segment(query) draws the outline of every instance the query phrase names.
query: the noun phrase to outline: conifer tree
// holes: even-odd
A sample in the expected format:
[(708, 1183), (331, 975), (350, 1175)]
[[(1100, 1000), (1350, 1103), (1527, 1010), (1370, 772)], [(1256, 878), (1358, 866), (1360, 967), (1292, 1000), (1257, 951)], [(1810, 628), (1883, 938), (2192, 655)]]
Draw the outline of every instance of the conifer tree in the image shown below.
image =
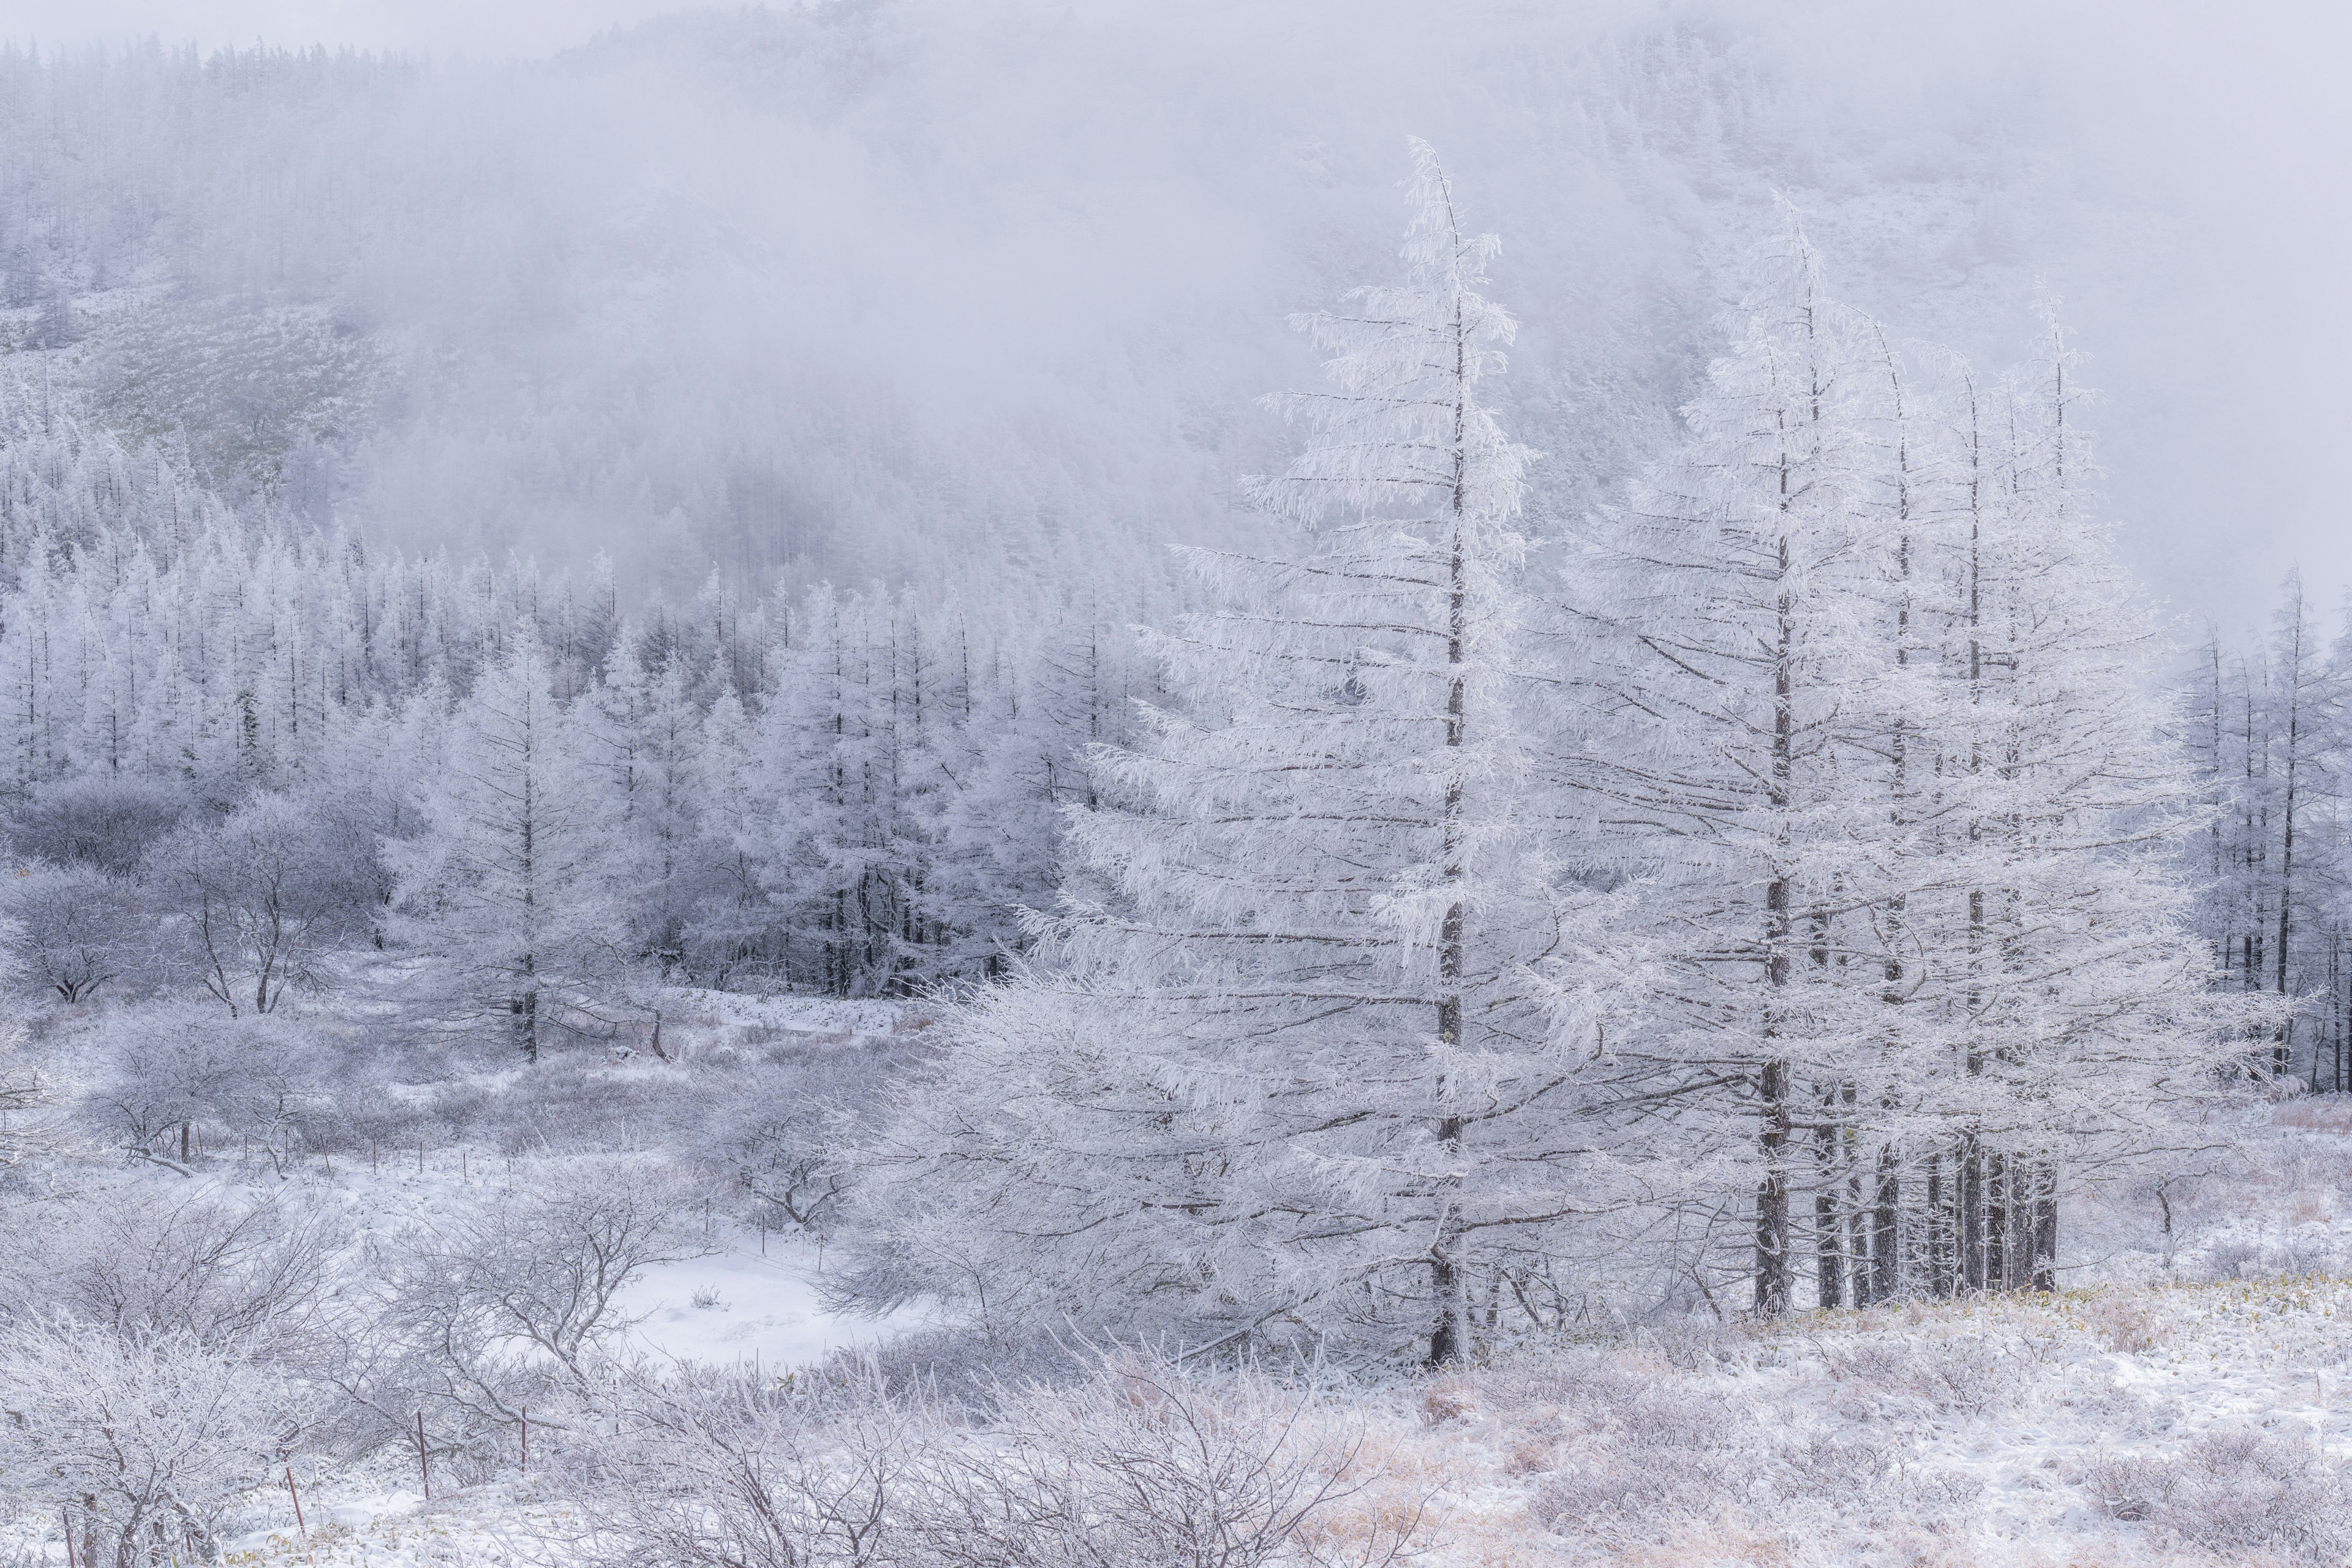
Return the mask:
[(510, 632), (504, 655), (485, 669), (449, 722), (446, 768), (425, 785), (423, 830), (415, 839), (386, 846), (399, 885), (397, 934), (450, 980), (456, 998), (481, 1016), (502, 1017), (522, 1056), (535, 1061), (542, 1043), (583, 990), (608, 976), (619, 961), (622, 934), (611, 825), (600, 813), (577, 733), (551, 694), (550, 659), (527, 623)]
[(1530, 744), (1517, 724), (1523, 540), (1516, 531), (1528, 450), (1504, 436), (1484, 397), (1513, 322), (1478, 293), (1496, 240), (1462, 230), (1450, 185), (1430, 150), (1417, 143), (1403, 284), (1356, 289), (1343, 310), (1299, 319), (1328, 358), (1332, 390), (1276, 400), (1308, 438), (1287, 471), (1258, 487), (1269, 517), (1266, 550), (1192, 557), (1217, 605), (1148, 642), (1186, 708), (1152, 710), (1136, 745), (1097, 752), (1099, 807), (1069, 815), (1070, 850), (1096, 900), (1067, 903), (1036, 970), (969, 1006), (953, 1021), (954, 1047), (875, 1151), (868, 1198), (880, 1238), (852, 1289), (871, 1301), (919, 1291), (959, 1297), (974, 1311), (1066, 1312), (1124, 1329), (1150, 1324), (1226, 1341), (1283, 1335), (1441, 1364), (1469, 1353), (1476, 1313), (1548, 1255), (1567, 1218), (1596, 1203), (1580, 1180), (1576, 1063), (1590, 1021), (1563, 1016), (1537, 966), (1576, 942), (1577, 910), (1549, 843), (1527, 816)]

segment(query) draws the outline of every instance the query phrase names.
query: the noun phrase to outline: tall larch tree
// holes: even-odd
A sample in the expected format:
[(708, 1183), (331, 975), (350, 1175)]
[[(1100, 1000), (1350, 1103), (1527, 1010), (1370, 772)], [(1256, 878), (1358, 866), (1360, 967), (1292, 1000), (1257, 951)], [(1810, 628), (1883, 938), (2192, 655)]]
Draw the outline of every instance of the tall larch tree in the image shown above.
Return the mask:
[(1032, 973), (966, 1006), (949, 1025), (955, 1045), (872, 1150), (867, 1200), (879, 1240), (851, 1288), (869, 1302), (929, 1291), (982, 1310), (1163, 1329), (1218, 1343), (1287, 1335), (1354, 1355), (1404, 1356), (1438, 1365), (1466, 1355), (1479, 1318), (1596, 1198), (1581, 1184), (1577, 1072), (1592, 1025), (1540, 968), (1580, 952), (1587, 915), (1527, 802), (1534, 771), (1521, 726), (1522, 474), (1531, 454), (1503, 433), (1485, 398), (1514, 323), (1479, 293), (1496, 240), (1464, 231), (1451, 186), (1431, 151), (1417, 142), (1403, 284), (1356, 289), (1344, 309), (1298, 320), (1326, 355), (1331, 388), (1275, 400), (1307, 439), (1287, 471), (1257, 486), (1269, 524), (1265, 550), (1192, 556), (1213, 606), (1147, 640), (1184, 707), (1150, 710), (1137, 744), (1096, 752), (1097, 806), (1066, 818), (1076, 887)]

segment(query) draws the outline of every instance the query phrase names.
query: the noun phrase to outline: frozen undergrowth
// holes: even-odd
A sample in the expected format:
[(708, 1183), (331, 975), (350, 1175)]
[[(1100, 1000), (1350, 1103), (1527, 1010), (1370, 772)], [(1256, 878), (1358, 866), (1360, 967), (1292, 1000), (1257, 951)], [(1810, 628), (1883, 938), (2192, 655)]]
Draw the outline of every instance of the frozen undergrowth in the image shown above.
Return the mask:
[[(1903, 1307), (1802, 1319), (1769, 1331), (1707, 1326), (1535, 1352), (1427, 1384), (1371, 1390), (1358, 1401), (1385, 1479), (1362, 1507), (1427, 1494), (1434, 1505), (1423, 1560), (1440, 1565), (1976, 1565), (2340, 1564), (2352, 1555), (2352, 1280), (2308, 1279), (2068, 1291), (2048, 1300)], [(310, 1531), (298, 1531), (284, 1489), (258, 1499), (230, 1563), (411, 1565), (543, 1563), (577, 1517), (562, 1497), (515, 1473), (466, 1489), (443, 1481), (425, 1502), (411, 1456), (388, 1452), (351, 1469), (299, 1473)]]
[[(2069, 1291), (2045, 1300), (1903, 1307), (1802, 1319), (1768, 1332), (1709, 1327), (1524, 1353), (1448, 1379), (1361, 1396), (1388, 1497), (1428, 1493), (1434, 1505), (1424, 1561), (1441, 1565), (1906, 1565), (2340, 1564), (2352, 1555), (2352, 1280), (2306, 1279)], [(572, 1519), (566, 1504), (516, 1476), (422, 1501), (411, 1459), (392, 1456), (305, 1481), (311, 1531), (299, 1534), (281, 1490), (230, 1561), (258, 1564), (538, 1563)]]
[[(1444, 1568), (1514, 1564), (1670, 1565), (1937, 1565), (2338, 1564), (2352, 1559), (2352, 1109), (2301, 1100), (2254, 1113), (2202, 1175), (2155, 1189), (2117, 1188), (2075, 1209), (2068, 1247), (2080, 1286), (2056, 1294), (1806, 1315), (1768, 1329), (1706, 1321), (1636, 1327), (1577, 1343), (1526, 1347), (1454, 1377), (1339, 1394), (1368, 1427), (1387, 1503), (1426, 1494), (1433, 1504), (1423, 1560)], [(260, 1564), (564, 1564), (578, 1506), (548, 1474), (437, 1475), (426, 1503), (410, 1450), (390, 1447), (352, 1467), (297, 1460), (310, 1531), (298, 1531), (283, 1488), (253, 1496), (231, 1561)], [(645, 1316), (632, 1343), (654, 1363), (782, 1368), (888, 1330), (828, 1318), (814, 1299), (815, 1250), (721, 1220), (714, 1256), (661, 1266), (633, 1289), (627, 1306)], [(243, 1182), (332, 1198), (361, 1226), (462, 1207), (508, 1178), (494, 1151), (433, 1148), (425, 1163), (245, 1171)], [(747, 1017), (680, 1009), (688, 1055), (740, 1028), (823, 1027), (835, 1019)], [(23, 1520), (16, 1541), (62, 1563), (54, 1521)], [(166, 1172), (141, 1167), (110, 1179), (172, 1184)]]

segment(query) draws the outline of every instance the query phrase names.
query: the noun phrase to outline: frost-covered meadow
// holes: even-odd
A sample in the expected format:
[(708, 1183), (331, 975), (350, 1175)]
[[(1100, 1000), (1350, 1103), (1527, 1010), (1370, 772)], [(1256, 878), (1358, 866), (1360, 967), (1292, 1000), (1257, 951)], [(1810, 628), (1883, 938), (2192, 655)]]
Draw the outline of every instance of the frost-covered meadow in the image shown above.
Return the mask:
[[(160, 1364), (235, 1346), (244, 1378), (289, 1372), (327, 1381), (270, 1409), (303, 1431), (266, 1458), (206, 1452), (224, 1435), (194, 1422), (152, 1450), (178, 1483), (212, 1483), (209, 1561), (400, 1564), (1424, 1562), (1434, 1564), (2338, 1564), (2351, 1552), (2352, 1112), (2305, 1096), (2222, 1116), (2201, 1175), (2102, 1193), (2076, 1228), (2062, 1291), (1801, 1313), (1774, 1322), (1599, 1302), (1552, 1334), (1505, 1330), (1473, 1363), (1409, 1380), (1295, 1361), (1183, 1362), (1173, 1346), (1089, 1343), (1070, 1333), (947, 1331), (918, 1312), (878, 1322), (827, 1308), (822, 1253), (803, 1233), (777, 1228), (715, 1139), (748, 1055), (889, 1051), (919, 1008), (673, 993), (671, 1063), (609, 1053), (572, 1068), (581, 1086), (634, 1105), (640, 1140), (688, 1131), (666, 1161), (547, 1138), (526, 1104), (536, 1089), (489, 1064), (453, 1091), (509, 1109), (452, 1122), (429, 1112), (436, 1085), (386, 1083), (400, 1127), (308, 1109), (299, 1153), (194, 1148), (187, 1168), (123, 1163), (99, 1110), (65, 1111), (96, 1078), (92, 1028), (53, 1025), (22, 1052), (56, 1088), (11, 1121), (21, 1181), (10, 1194), (9, 1320), (105, 1321), (135, 1350), (73, 1362), (58, 1386), (35, 1385), (25, 1336), (9, 1342), (10, 1408), (34, 1401), (52, 1461), (142, 1411)], [(345, 1303), (377, 1312), (446, 1286), (400, 1273), (404, 1236), (478, 1237), (479, 1217), (571, 1191), (594, 1168), (625, 1172), (630, 1195), (668, 1184), (660, 1237), (627, 1255), (591, 1377), (569, 1387), (540, 1357), (485, 1354), (458, 1377), (411, 1340), (404, 1368), (355, 1377)], [(17, 1468), (7, 1550), (61, 1563), (60, 1515), (32, 1507)], [(499, 1264), (498, 1289), (544, 1288), (516, 1255), (457, 1260), (439, 1250), (441, 1269)], [(369, 1409), (394, 1395), (426, 1415), (425, 1468), (406, 1429)], [(541, 1400), (527, 1469), (520, 1422), (485, 1417), (497, 1397), (525, 1409)]]

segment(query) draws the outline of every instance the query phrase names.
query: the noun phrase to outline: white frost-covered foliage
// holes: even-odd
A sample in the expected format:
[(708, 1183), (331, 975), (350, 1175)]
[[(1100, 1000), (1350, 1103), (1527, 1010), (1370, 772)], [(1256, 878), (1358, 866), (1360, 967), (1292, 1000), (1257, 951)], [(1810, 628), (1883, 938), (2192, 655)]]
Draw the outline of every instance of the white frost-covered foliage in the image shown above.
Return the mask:
[(836, 1364), (808, 1387), (761, 1386), (719, 1376), (624, 1380), (611, 1390), (611, 1426), (584, 1434), (572, 1451), (571, 1478), (588, 1502), (585, 1561), (674, 1568), (856, 1568), (868, 1564), (1021, 1564), (1024, 1568), (1092, 1568), (1100, 1564), (1214, 1564), (1221, 1568), (1375, 1568), (1412, 1556), (1429, 1521), (1411, 1483), (1392, 1479), (1367, 1421), (1340, 1404), (1260, 1376), (1199, 1373), (1162, 1360), (1122, 1355), (1087, 1366), (1084, 1377), (1058, 1387), (998, 1388), (982, 1409), (963, 1411), (917, 1392), (892, 1392), (869, 1366)]
[(563, 1006), (600, 967), (621, 962), (618, 893), (630, 871), (614, 837), (618, 814), (601, 809), (580, 729), (554, 699), (550, 661), (532, 627), (520, 628), (500, 661), (485, 670), (451, 718), (442, 773), (423, 788), (424, 831), (392, 852), (402, 938), (456, 981), (478, 1011), (505, 1015), (524, 1058), (536, 1060), (544, 1030), (562, 1025)]
[(124, 1331), (58, 1317), (14, 1322), (0, 1330), (0, 1497), (30, 1514), (47, 1514), (63, 1503), (86, 1560), (132, 1564), (166, 1562), (188, 1548), (212, 1557), (243, 1493), (270, 1479), (308, 1415), (301, 1391), (277, 1368), (227, 1348), (212, 1347), (187, 1331), (135, 1329)]
[(437, 1440), (463, 1453), (494, 1449), (520, 1433), (530, 1409), (543, 1431), (564, 1431), (595, 1403), (594, 1384), (633, 1358), (620, 1342), (636, 1321), (619, 1298), (649, 1267), (707, 1254), (711, 1245), (676, 1168), (657, 1158), (605, 1157), (524, 1166), (520, 1186), (469, 1202), (457, 1211), (388, 1228), (368, 1250), (366, 1288), (355, 1288), (324, 1313), (332, 1347), (321, 1376), (341, 1396), (369, 1443), (409, 1437), (415, 1414), (423, 1410)]
[(1563, 1222), (1606, 1201), (1586, 1181), (1579, 1064), (1597, 1035), (1591, 999), (1609, 994), (1593, 898), (1569, 878), (1562, 839), (1537, 803), (1541, 742), (1524, 728), (1526, 542), (1516, 530), (1528, 451), (1504, 436), (1484, 396), (1514, 323), (1478, 293), (1496, 240), (1462, 231), (1453, 192), (1427, 147), (1418, 147), (1402, 285), (1365, 289), (1299, 323), (1328, 353), (1332, 389), (1279, 400), (1310, 437), (1290, 468), (1265, 483), (1266, 550), (1193, 558), (1217, 605), (1149, 640), (1183, 708), (1154, 710), (1137, 745), (1097, 753), (1103, 806), (1069, 816), (1070, 841), (1094, 900), (1068, 904), (1038, 968), (954, 1016), (947, 1054), (868, 1158), (869, 1260), (856, 1288), (873, 1300), (937, 1291), (977, 1314), (1058, 1317), (1211, 1340), (1306, 1336), (1371, 1353), (1451, 1358), (1465, 1350), (1472, 1310), (1552, 1258)]
[(1644, 937), (1664, 969), (1649, 1017), (1613, 1043), (1621, 1090), (1681, 1170), (1679, 1205), (1723, 1222), (1713, 1270), (1752, 1280), (1757, 1309), (1792, 1306), (1804, 1247), (1821, 1305), (2052, 1279), (2058, 1188), (2194, 1136), (2179, 1119), (2215, 1085), (2233, 1026), (2209, 990), (2211, 952), (2192, 932), (2179, 839), (2200, 823), (2186, 764), (2144, 671), (2158, 654), (2091, 508), (2090, 468), (2063, 348), (1991, 385), (1941, 353), (1907, 346), (1832, 297), (1794, 220), (1759, 258), (1741, 339), (1688, 411), (1692, 438), (1590, 530), (1568, 586), (1577, 680), (1591, 682), (1595, 743), (1581, 782), (1612, 800), (1626, 860), (1646, 879)]
[[(375, 552), (351, 538), (199, 512), (183, 519), (141, 487), (123, 485), (84, 537), (35, 533), (0, 579), (0, 679), (7, 689), (0, 771), (17, 876), (3, 889), (26, 982), (69, 1002), (169, 985), (247, 1013), (337, 984), (331, 951), (371, 941), (457, 954), (442, 1013), (512, 1020), (522, 967), (517, 939), (534, 946), (543, 997), (612, 1008), (625, 966), (675, 979), (873, 996), (996, 972), (1024, 942), (1017, 909), (1049, 903), (1058, 879), (1059, 806), (1092, 798), (1086, 747), (1123, 738), (1149, 680), (1127, 621), (1142, 607), (1139, 587), (1052, 584), (984, 606), (910, 591), (761, 595), (712, 580), (684, 606), (625, 615), (609, 565), (575, 575)], [(526, 778), (535, 836), (528, 904), (520, 852)], [(35, 444), (84, 439), (69, 413)], [(49, 481), (74, 479), (61, 455)]]

